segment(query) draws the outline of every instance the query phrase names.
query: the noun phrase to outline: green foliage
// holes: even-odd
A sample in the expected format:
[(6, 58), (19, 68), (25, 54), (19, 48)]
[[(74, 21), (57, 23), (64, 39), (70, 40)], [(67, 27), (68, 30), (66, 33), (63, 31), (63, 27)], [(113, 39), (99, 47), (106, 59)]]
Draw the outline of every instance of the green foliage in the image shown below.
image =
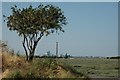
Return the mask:
[(0, 41), (0, 51), (5, 52), (5, 51), (8, 52), (9, 50), (9, 48), (7, 42), (2, 41), (1, 39)]
[(30, 69), (26, 74), (26, 76), (24, 77), (29, 78), (36, 78), (37, 73), (36, 75), (37, 72), (33, 70), (35, 69)]
[(32, 68), (39, 69), (37, 70), (42, 70), (46, 68), (54, 70), (55, 68), (56, 70), (57, 64), (57, 63), (55, 59), (51, 58), (46, 58), (44, 59), (38, 59), (34, 60), (34, 62), (32, 64)]
[(54, 58), (46, 58), (44, 62), (43, 61), (43, 66), (46, 67), (54, 69), (56, 67), (57, 63)]
[(66, 60), (68, 57), (67, 52), (64, 57)]
[[(58, 7), (56, 7), (52, 5), (44, 5), (40, 4), (38, 7), (34, 8), (31, 5), (27, 8), (25, 8), (21, 9), (16, 6), (16, 5), (11, 8), (12, 12), (12, 15), (8, 16), (6, 20), (7, 20), (7, 25), (9, 29), (9, 30), (16, 31), (17, 31), (19, 35), (30, 34), (36, 34), (40, 31), (46, 34), (47, 35), (54, 32), (59, 30), (64, 32), (64, 31), (61, 26), (65, 25), (67, 24), (66, 19), (67, 18), (63, 15), (63, 11), (60, 11), (62, 10)], [(5, 15), (4, 17), (6, 17)]]
[(16, 54), (19, 58), (20, 54), (19, 51), (18, 50)]
[(16, 70), (8, 77), (13, 78), (22, 78), (22, 76), (19, 70)]

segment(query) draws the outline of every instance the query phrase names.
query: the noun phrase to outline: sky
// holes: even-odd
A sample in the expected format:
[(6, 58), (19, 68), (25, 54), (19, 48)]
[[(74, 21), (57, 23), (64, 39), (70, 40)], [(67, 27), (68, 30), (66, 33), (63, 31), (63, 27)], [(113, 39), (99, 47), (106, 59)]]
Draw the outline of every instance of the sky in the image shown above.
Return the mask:
[[(55, 48), (56, 42), (59, 42), (59, 54), (63, 54), (67, 53), (74, 56), (114, 56), (118, 55), (118, 3), (116, 2), (47, 2), (49, 3), (41, 2), (44, 4), (52, 4), (61, 8), (67, 18), (68, 24), (65, 26), (63, 26), (65, 33), (60, 33), (60, 35), (55, 34), (47, 36), (48, 37), (44, 36), (39, 43), (36, 50), (36, 55), (41, 55), (49, 51), (54, 54), (55, 54)], [(8, 46), (16, 51), (20, 51), (21, 54), (24, 54), (24, 50), (22, 46), (22, 37), (19, 37), (17, 33), (16, 32), (12, 32), (8, 30), (5, 22), (3, 21), (4, 19), (2, 18), (2, 40), (7, 41), (8, 41)], [(30, 5), (37, 7), (39, 4), (39, 2), (35, 3), (36, 2), (29, 3), (31, 2), (14, 2), (16, 3), (10, 2), (3, 2), (2, 5), (2, 14), (9, 16), (11, 13), (12, 15), (11, 10), (10, 8), (15, 5), (16, 5), (20, 8), (24, 8), (29, 6)]]
[(31, 2), (29, 1), (34, 2), (118, 2), (120, 0), (0, 0), (3, 2), (26, 2), (28, 1)]
[(0, 40), (2, 40), (2, 2), (0, 0), (0, 20), (1, 18), (0, 23)]

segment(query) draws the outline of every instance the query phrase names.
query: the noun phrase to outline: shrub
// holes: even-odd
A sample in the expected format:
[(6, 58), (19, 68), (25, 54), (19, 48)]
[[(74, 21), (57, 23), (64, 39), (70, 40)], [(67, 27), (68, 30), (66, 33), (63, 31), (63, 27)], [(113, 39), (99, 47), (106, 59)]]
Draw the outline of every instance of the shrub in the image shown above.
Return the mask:
[(27, 72), (26, 77), (29, 78), (35, 78), (35, 73), (31, 70)]
[(56, 65), (57, 64), (55, 60), (56, 59), (50, 58), (46, 58), (44, 62), (43, 63), (43, 67), (46, 67), (51, 68), (51, 67)]
[(19, 70), (15, 70), (10, 76), (10, 78), (22, 78), (22, 76)]

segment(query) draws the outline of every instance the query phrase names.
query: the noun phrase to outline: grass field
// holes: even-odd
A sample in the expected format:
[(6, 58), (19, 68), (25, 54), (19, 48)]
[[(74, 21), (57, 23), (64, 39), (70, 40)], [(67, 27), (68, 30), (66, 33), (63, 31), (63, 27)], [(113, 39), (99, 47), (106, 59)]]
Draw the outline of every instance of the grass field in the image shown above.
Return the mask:
[(25, 77), (37, 77), (54, 78), (85, 78), (83, 79), (90, 78), (117, 78), (118, 76), (118, 69), (119, 69), (118, 65), (118, 61), (117, 59), (113, 59), (97, 58), (67, 58), (69, 59), (60, 58), (56, 59), (56, 60), (52, 58), (37, 58), (35, 59), (31, 62), (27, 62), (23, 56), (10, 55), (9, 53), (4, 53), (3, 57), (2, 55), (3, 61), (3, 78), (8, 78)]
[(118, 60), (116, 59), (112, 59), (98, 58), (75, 58), (71, 59), (59, 59), (58, 62), (64, 63), (72, 67), (77, 71), (87, 75), (94, 78), (105, 78), (103, 77), (107, 78), (105, 77), (111, 77), (109, 78), (114, 77), (118, 77)]
[(26, 61), (24, 56), (20, 56), (12, 55), (9, 53), (4, 52), (2, 56), (3, 61), (2, 64), (3, 62), (2, 67), (2, 78), (79, 78), (81, 80), (89, 80), (89, 77), (80, 73), (77, 72), (68, 66), (66, 66), (61, 63), (60, 64), (56, 62), (57, 61), (53, 58), (37, 58), (32, 60), (34, 61)]

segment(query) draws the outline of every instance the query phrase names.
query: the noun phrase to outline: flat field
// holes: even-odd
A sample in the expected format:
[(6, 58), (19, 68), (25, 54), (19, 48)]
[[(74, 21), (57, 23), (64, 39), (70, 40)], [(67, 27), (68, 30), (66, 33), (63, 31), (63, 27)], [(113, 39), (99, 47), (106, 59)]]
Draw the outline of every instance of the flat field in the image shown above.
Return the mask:
[(118, 77), (118, 68), (119, 70), (118, 63), (118, 59), (113, 59), (99, 58), (73, 58), (69, 59), (59, 59), (58, 61), (61, 63), (63, 63), (70, 66), (76, 70), (77, 71), (84, 74), (88, 75), (89, 77), (96, 78), (114, 78)]

